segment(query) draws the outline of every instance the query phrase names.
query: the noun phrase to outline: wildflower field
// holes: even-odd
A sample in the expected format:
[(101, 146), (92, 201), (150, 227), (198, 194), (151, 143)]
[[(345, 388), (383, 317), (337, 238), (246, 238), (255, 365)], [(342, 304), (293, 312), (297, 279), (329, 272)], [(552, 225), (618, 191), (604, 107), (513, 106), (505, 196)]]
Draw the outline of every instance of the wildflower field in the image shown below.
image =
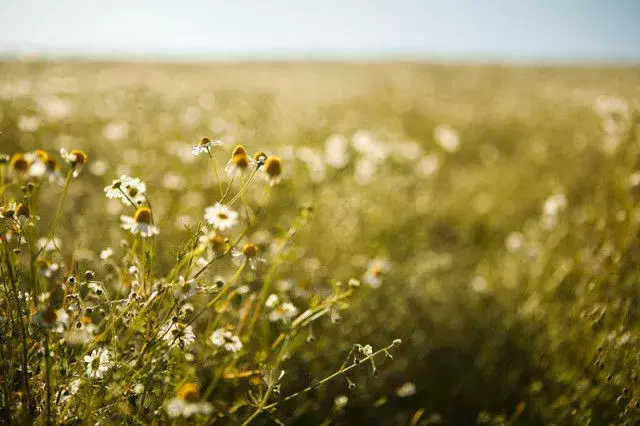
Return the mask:
[(640, 74), (637, 68), (549, 68), (419, 64), (246, 63), (190, 64), (12, 61), (0, 63), (0, 424), (403, 424), (477, 424), (634, 425), (639, 423), (640, 277)]

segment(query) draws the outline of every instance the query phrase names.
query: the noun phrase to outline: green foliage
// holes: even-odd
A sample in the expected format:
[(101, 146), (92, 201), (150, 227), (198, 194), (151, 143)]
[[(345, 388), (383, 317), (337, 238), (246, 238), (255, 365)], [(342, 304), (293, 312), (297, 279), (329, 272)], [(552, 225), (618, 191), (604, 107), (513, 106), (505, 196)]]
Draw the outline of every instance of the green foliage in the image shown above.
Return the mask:
[[(10, 163), (2, 163), (0, 236), (2, 417), (22, 421), (105, 424), (195, 421), (319, 424), (638, 424), (640, 323), (637, 315), (640, 207), (638, 73), (632, 69), (559, 69), (403, 64), (248, 64), (190, 65), (9, 62), (0, 64), (0, 150), (11, 157), (43, 149), (62, 166), (58, 177), (21, 176)], [(236, 143), (283, 158), (280, 184), (270, 187), (254, 163), (243, 176), (232, 179), (224, 169)], [(151, 209), (153, 223), (146, 223), (126, 199), (106, 199), (103, 188), (122, 175), (136, 176), (147, 184), (140, 204)], [(237, 226), (217, 232), (226, 239), (219, 253), (207, 237), (216, 225), (205, 223), (205, 209), (221, 200), (240, 215)], [(157, 227), (160, 234), (146, 239), (122, 229), (120, 215), (132, 216), (134, 224)], [(235, 264), (230, 253), (254, 243), (265, 262)], [(59, 148), (80, 149), (89, 157), (77, 179), (71, 175), (78, 157), (59, 157)], [(87, 373), (99, 349), (110, 351), (104, 374)], [(190, 327), (195, 342), (181, 342), (163, 338), (174, 328)], [(225, 142), (196, 156), (191, 152), (204, 135)], [(29, 215), (19, 218), (14, 202), (29, 206)], [(168, 417), (186, 406), (200, 414)], [(186, 283), (198, 290), (182, 298)], [(108, 247), (114, 252), (109, 259), (99, 255)], [(56, 242), (41, 250), (37, 242)]]

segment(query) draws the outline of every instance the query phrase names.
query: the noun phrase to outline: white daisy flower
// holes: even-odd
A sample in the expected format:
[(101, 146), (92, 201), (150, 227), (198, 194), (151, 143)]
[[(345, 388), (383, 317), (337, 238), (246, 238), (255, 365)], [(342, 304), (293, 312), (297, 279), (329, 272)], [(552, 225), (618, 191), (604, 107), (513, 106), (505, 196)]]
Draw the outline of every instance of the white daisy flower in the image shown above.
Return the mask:
[(218, 347), (224, 347), (225, 350), (229, 352), (236, 353), (242, 349), (243, 345), (238, 336), (234, 335), (231, 331), (226, 330), (221, 327), (213, 332), (210, 338), (212, 344)]
[(283, 320), (284, 321), (288, 321), (297, 315), (298, 309), (291, 303), (287, 302), (281, 304), (272, 310), (269, 315), (269, 319), (271, 322), (275, 322)]
[(185, 300), (195, 295), (200, 288), (194, 279), (186, 280), (183, 276), (179, 276), (177, 285), (176, 296), (184, 300)]
[(128, 204), (129, 200), (138, 206), (144, 204), (147, 187), (145, 183), (138, 178), (135, 178), (123, 175), (121, 177), (113, 181), (111, 185), (106, 186), (104, 190), (106, 197), (112, 199), (120, 199), (124, 204)]
[(112, 249), (109, 247), (107, 247), (107, 248), (101, 251), (99, 256), (101, 260), (108, 260), (114, 253), (113, 249)]
[(128, 230), (135, 235), (139, 234), (144, 238), (159, 234), (159, 230), (153, 223), (151, 210), (146, 207), (140, 207), (138, 209), (133, 217), (122, 215), (121, 218), (122, 223), (121, 226), (123, 229)]
[(247, 153), (245, 148), (241, 145), (237, 145), (233, 150), (231, 158), (225, 167), (225, 170), (228, 175), (232, 177), (237, 177), (243, 174), (248, 168), (252, 162)]
[(363, 281), (373, 288), (377, 288), (381, 286), (383, 275), (388, 272), (389, 266), (389, 262), (385, 259), (377, 258), (370, 261), (366, 272), (363, 277)]
[(225, 206), (218, 202), (214, 206), (205, 208), (205, 220), (215, 228), (221, 231), (228, 229), (234, 226), (238, 223), (238, 213), (235, 211)]
[(60, 154), (65, 161), (70, 164), (73, 170), (73, 177), (78, 177), (83, 166), (86, 162), (87, 156), (84, 152), (80, 150), (74, 149), (68, 152), (63, 148), (60, 149)]
[(199, 414), (207, 416), (211, 414), (213, 409), (212, 404), (203, 401), (199, 401), (200, 397), (198, 386), (193, 383), (185, 383), (180, 387), (176, 393), (176, 397), (169, 400), (166, 406), (167, 413), (170, 418), (185, 417), (187, 418)]
[(273, 308), (277, 305), (279, 301), (279, 297), (275, 294), (270, 294), (265, 303), (265, 306), (268, 308)]
[(256, 270), (258, 262), (265, 262), (265, 259), (258, 257), (258, 247), (252, 243), (248, 243), (243, 246), (242, 250), (232, 250), (232, 259), (234, 263), (239, 266), (244, 262), (248, 263), (251, 269)]
[(178, 322), (170, 322), (161, 327), (160, 332), (160, 336), (172, 347), (178, 346), (182, 349), (195, 341), (195, 335), (191, 326), (186, 326), (182, 323)]
[(223, 145), (222, 141), (218, 140), (212, 140), (206, 137), (205, 137), (200, 141), (199, 145), (193, 147), (191, 153), (196, 156), (203, 153), (207, 153), (209, 149)]
[(87, 364), (86, 374), (90, 377), (96, 379), (102, 379), (105, 373), (109, 370), (112, 365), (110, 359), (109, 350), (102, 348), (92, 351), (91, 355), (85, 355), (84, 360)]

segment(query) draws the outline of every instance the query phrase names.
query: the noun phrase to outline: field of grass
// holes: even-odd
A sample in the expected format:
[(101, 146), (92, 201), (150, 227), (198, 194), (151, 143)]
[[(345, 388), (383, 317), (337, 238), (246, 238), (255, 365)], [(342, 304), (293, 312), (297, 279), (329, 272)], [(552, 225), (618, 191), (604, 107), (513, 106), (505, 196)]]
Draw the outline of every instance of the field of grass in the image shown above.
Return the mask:
[[(636, 68), (549, 68), (422, 64), (243, 63), (239, 64), (131, 64), (34, 61), (0, 63), (0, 156), (0, 302), (0, 419), (10, 424), (431, 424), (632, 425), (640, 423), (640, 313), (637, 308), (640, 297), (640, 71)], [(138, 178), (147, 186), (120, 198), (106, 198), (105, 186), (122, 195), (114, 181), (124, 175)], [(134, 230), (158, 230), (149, 238), (122, 228), (123, 216), (134, 217)], [(205, 211), (220, 201), (232, 210), (207, 221)], [(204, 136), (224, 144), (194, 151)], [(267, 156), (242, 168), (244, 160), (260, 150)], [(245, 146), (248, 156), (233, 147)]]

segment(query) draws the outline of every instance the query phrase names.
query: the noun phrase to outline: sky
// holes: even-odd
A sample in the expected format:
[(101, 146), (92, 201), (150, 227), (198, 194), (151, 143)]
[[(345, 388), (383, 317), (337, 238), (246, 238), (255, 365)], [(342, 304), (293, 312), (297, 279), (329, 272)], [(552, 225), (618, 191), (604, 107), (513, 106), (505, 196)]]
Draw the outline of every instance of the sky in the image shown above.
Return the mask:
[(199, 60), (218, 59), (371, 59), (541, 61), (640, 62), (640, 0), (274, 0), (154, 0), (0, 0), (0, 56), (15, 56), (27, 53), (55, 57)]

